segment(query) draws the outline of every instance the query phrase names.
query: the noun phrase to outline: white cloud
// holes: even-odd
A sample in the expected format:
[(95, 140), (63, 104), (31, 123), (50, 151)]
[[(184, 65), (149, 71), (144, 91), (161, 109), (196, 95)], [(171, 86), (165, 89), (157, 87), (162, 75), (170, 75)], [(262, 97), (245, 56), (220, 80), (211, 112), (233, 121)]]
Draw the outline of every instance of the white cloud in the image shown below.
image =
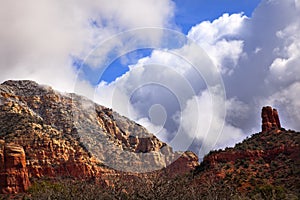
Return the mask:
[(188, 36), (200, 43), (208, 43), (212, 44), (221, 39), (230, 37), (237, 36), (237, 33), (239, 33), (242, 27), (244, 20), (248, 18), (247, 17), (241, 14), (234, 14), (230, 15), (226, 13), (225, 14), (212, 22), (206, 21), (202, 22), (196, 26), (192, 27), (188, 34)]
[(164, 0), (165, 1), (157, 0), (138, 0), (120, 1), (114, 0), (109, 2), (102, 0), (98, 6), (103, 8), (105, 18), (109, 20), (113, 24), (118, 25), (122, 24), (125, 28), (148, 27), (166, 27), (170, 25), (168, 20), (173, 17), (173, 12), (174, 6), (173, 2)]
[(259, 53), (262, 49), (260, 47), (256, 47), (256, 49), (254, 51), (255, 54)]
[[(300, 128), (297, 124), (300, 118), (298, 101), (299, 93), (299, 39), (298, 35), (299, 29), (298, 15), (294, 14), (295, 6), (291, 0), (286, 2), (275, 1), (271, 2), (263, 1), (253, 14), (253, 18), (248, 18), (242, 14), (224, 15), (212, 22), (202, 22), (191, 29), (188, 36), (203, 48), (221, 70), (228, 96), (225, 105), (227, 116), (223, 116), (222, 95), (217, 92), (209, 93), (205, 85), (205, 81), (201, 75), (210, 73), (217, 74), (217, 70), (208, 65), (201, 65), (202, 74), (198, 75), (196, 70), (182, 58), (186, 57), (190, 61), (197, 63), (203, 62), (203, 55), (192, 45), (185, 45), (177, 49), (173, 49), (171, 54), (168, 48), (164, 50), (158, 49), (153, 51), (149, 57), (142, 58), (134, 65), (130, 66), (130, 70), (110, 84), (102, 82), (98, 87), (95, 99), (102, 104), (112, 107), (122, 114), (128, 116), (149, 128), (153, 132), (160, 131), (160, 138), (172, 144), (175, 149), (184, 148), (185, 141), (195, 137), (202, 145), (199, 153), (200, 157), (210, 150), (232, 145), (243, 138), (245, 134), (249, 135), (260, 128), (260, 106), (267, 105), (274, 105), (283, 117), (289, 118), (289, 122), (283, 123), (291, 127)], [(152, 106), (158, 104), (163, 107), (166, 117), (162, 124), (153, 122), (149, 113)], [(176, 141), (176, 134), (184, 134)], [(211, 97), (217, 101), (212, 105)], [(173, 98), (177, 98), (180, 103), (176, 102)], [(157, 83), (164, 87), (157, 87)], [(164, 88), (170, 91), (165, 92)], [(220, 134), (219, 129), (223, 128)], [(192, 147), (197, 151), (196, 147)]]
[(83, 59), (91, 49), (100, 42), (114, 34), (129, 29), (143, 27), (171, 27), (174, 6), (172, 1), (148, 0), (139, 0), (119, 1), (115, 0), (107, 1), (103, 0), (71, 1), (54, 1), (50, 0), (44, 1), (25, 0), (21, 2), (12, 1), (8, 1), (3, 4), (0, 9), (0, 23), (1, 27), (0, 38), (0, 67), (1, 71), (0, 78), (1, 82), (8, 79), (32, 79), (45, 84), (49, 84), (58, 89), (65, 91), (72, 91), (76, 77), (76, 72), (72, 65), (72, 56)]
[(276, 36), (281, 43), (278, 47), (274, 48), (274, 57), (269, 67), (269, 73), (264, 79), (266, 83), (268, 89), (271, 91), (270, 96), (266, 96), (261, 99), (261, 102), (268, 103), (275, 106), (279, 108), (279, 112), (283, 117), (281, 118), (283, 126), (294, 129), (300, 130), (299, 122), (300, 118), (300, 105), (298, 100), (300, 96), (300, 38), (299, 34), (300, 28), (300, 23), (298, 19), (300, 18), (300, 10), (298, 5), (297, 7), (297, 2), (295, 1), (296, 5), (291, 1), (288, 5), (290, 6), (289, 9), (285, 10), (284, 13), (289, 12), (293, 13), (288, 22), (284, 27), (276, 31)]
[(192, 39), (197, 43), (204, 49), (214, 62), (214, 63), (220, 67), (223, 73), (231, 74), (233, 69), (237, 64), (238, 60), (241, 55), (243, 47), (243, 41), (239, 39), (239, 36), (243, 27), (245, 21), (247, 17), (241, 14), (234, 14), (230, 15), (226, 13), (222, 16), (212, 22), (206, 21), (202, 22), (196, 26), (192, 27), (187, 36)]
[[(198, 94), (202, 87), (206, 88), (205, 82), (211, 86), (217, 85), (217, 78), (218, 70), (213, 66), (208, 57), (193, 44), (185, 45), (178, 49), (158, 50), (154, 50), (150, 56), (140, 59), (136, 64), (129, 67), (129, 71), (117, 79), (113, 82), (108, 84), (103, 82), (99, 85), (96, 93), (97, 97), (95, 99), (102, 104), (111, 107), (122, 114), (127, 116), (149, 127), (151, 131), (156, 132), (160, 127), (164, 127), (158, 135), (158, 137), (171, 144), (176, 150), (186, 150), (193, 140), (184, 143), (181, 139), (174, 139), (180, 130), (180, 126), (174, 118), (177, 113), (182, 111), (188, 102), (189, 99)], [(152, 108), (157, 105), (164, 111), (151, 115)], [(164, 117), (160, 121), (161, 123), (154, 122), (163, 115)], [(182, 132), (182, 136), (186, 138), (187, 133)], [(191, 65), (196, 63), (197, 66)], [(197, 118), (197, 116), (192, 117)]]
[[(227, 116), (223, 122), (221, 108), (215, 109), (211, 108), (209, 95), (204, 86), (205, 82), (192, 71), (192, 67), (164, 51), (154, 51), (151, 56), (140, 60), (136, 66), (132, 66), (130, 72), (116, 81), (114, 85), (124, 86), (125, 91), (134, 84), (138, 85), (150, 77), (161, 77), (154, 80), (176, 84), (177, 91), (185, 91), (180, 83), (170, 71), (176, 72), (179, 76), (189, 81), (195, 93), (184, 94), (184, 105), (180, 109), (177, 105), (167, 112), (169, 118), (182, 119), (181, 123), (186, 134), (198, 132), (197, 139), (203, 141), (201, 155), (210, 149), (232, 145), (235, 141), (240, 140), (243, 134), (251, 135), (253, 130), (259, 130), (260, 124), (260, 106), (272, 104), (283, 113), (290, 112), (294, 119), (299, 119), (298, 105), (296, 100), (298, 96), (299, 66), (299, 31), (299, 17), (295, 12), (296, 7), (293, 0), (287, 2), (275, 1), (263, 1), (253, 14), (253, 18), (248, 18), (242, 14), (224, 15), (212, 22), (202, 22), (191, 29), (188, 36), (203, 48), (217, 65), (221, 68), (228, 98), (226, 104)], [(185, 46), (176, 50), (176, 54), (186, 56), (197, 62), (201, 58), (195, 50), (189, 46)], [(155, 92), (153, 93), (143, 91), (137, 99), (141, 100), (146, 99), (151, 103), (155, 103), (157, 99), (167, 99), (168, 97)], [(143, 107), (145, 100), (141, 104), (135, 104), (134, 109), (144, 117), (143, 113), (147, 113), (149, 106)], [(162, 68), (152, 69), (142, 66), (149, 63), (159, 64), (172, 67), (167, 71)], [(225, 121), (222, 134), (214, 147), (218, 135), (216, 128)], [(288, 97), (280, 98), (279, 94), (284, 93), (286, 97), (294, 89), (294, 93)], [(290, 127), (297, 127), (296, 121), (291, 119)], [(209, 126), (212, 116), (215, 116), (215, 121)], [(171, 136), (173, 133), (166, 125), (166, 129)], [(199, 105), (200, 115), (197, 111), (195, 105)], [(198, 120), (201, 126), (197, 128)], [(218, 99), (218, 94), (213, 97)], [(172, 137), (167, 139), (172, 141)]]
[(299, 0), (295, 0), (295, 4), (297, 9), (299, 10), (300, 8), (300, 1)]
[[(151, 87), (165, 87), (178, 97), (182, 98), (181, 101), (183, 102), (193, 94), (193, 89), (192, 89), (182, 73), (182, 69), (176, 70), (176, 67), (172, 68), (173, 64), (169, 63), (169, 58), (163, 52), (161, 57), (157, 56), (157, 52), (153, 52), (152, 57), (140, 59), (135, 66), (130, 66), (130, 70), (110, 84), (104, 83), (105, 82), (100, 83), (97, 90), (95, 99), (108, 107), (112, 107), (122, 114), (137, 120), (140, 117), (144, 118), (144, 116), (148, 114), (148, 107), (156, 103), (152, 102), (157, 102), (167, 99), (168, 94), (155, 92), (151, 90)], [(130, 107), (139, 107), (140, 116), (135, 116), (138, 114)], [(133, 105), (130, 104), (130, 99), (134, 96), (137, 100)], [(160, 65), (157, 64), (160, 58), (162, 59)], [(163, 65), (165, 60), (170, 65)], [(179, 82), (182, 84), (174, 84), (174, 82)], [(146, 97), (151, 95), (151, 99)], [(134, 115), (130, 114), (134, 112)]]
[[(240, 140), (243, 136), (242, 130), (226, 122), (224, 114), (222, 110), (226, 109), (227, 112), (232, 112), (233, 110), (237, 111), (237, 108), (231, 105), (238, 104), (240, 103), (233, 99), (231, 99), (226, 101), (225, 106), (224, 104), (218, 90), (216, 90), (211, 93), (207, 90), (204, 90), (199, 96), (195, 96), (188, 101), (186, 108), (182, 111), (180, 124), (184, 130), (186, 134), (191, 137), (195, 137), (199, 141), (201, 141), (201, 148), (199, 152), (199, 156), (202, 157), (211, 150), (214, 149), (223, 148), (229, 145), (231, 145)], [(212, 98), (216, 100), (213, 105)]]
[[(226, 90), (226, 94), (230, 100), (232, 97), (242, 103), (243, 107), (248, 108), (243, 113), (244, 117), (227, 116), (226, 121), (231, 123), (241, 128), (249, 134), (254, 127), (260, 127), (259, 110), (262, 102), (267, 105), (272, 104), (271, 96), (280, 91), (290, 91), (290, 86), (299, 82), (300, 76), (299, 66), (300, 62), (299, 33), (300, 29), (299, 22), (300, 14), (299, 9), (296, 5), (294, 0), (283, 1), (276, 0), (272, 1), (262, 1), (250, 18), (245, 17), (241, 14), (230, 15), (226, 14), (212, 22), (203, 22), (190, 29), (189, 36), (199, 43), (220, 67), (224, 73), (222, 74)], [(278, 109), (285, 114), (290, 107), (294, 107), (295, 101), (288, 101), (291, 103), (284, 103), (278, 104)], [(225, 46), (219, 45), (221, 41), (225, 41)], [(226, 65), (229, 58), (231, 64)], [(297, 127), (294, 121), (293, 127)], [(294, 99), (297, 97), (292, 95)], [(231, 65), (231, 68), (226, 67)]]
[(274, 94), (262, 102), (263, 103), (267, 102), (272, 105), (282, 108), (279, 112), (283, 117), (281, 119), (282, 125), (286, 127), (287, 128), (295, 129), (296, 130), (300, 130), (300, 124), (299, 126), (300, 116), (300, 103), (299, 99), (300, 95), (300, 82), (295, 82), (289, 86), (282, 89), (278, 91)]
[(275, 83), (276, 85), (284, 83), (290, 84), (291, 82), (300, 81), (300, 67), (299, 69), (300, 61), (300, 38), (299, 34), (300, 28), (300, 23), (298, 22), (292, 24), (288, 26), (283, 30), (277, 31), (277, 36), (282, 40), (284, 45), (281, 49), (277, 49), (277, 53), (279, 57), (275, 58), (273, 62), (270, 67), (270, 71), (271, 73), (269, 77), (268, 77), (273, 84)]
[(152, 133), (162, 141), (168, 141), (168, 134), (169, 134), (167, 130), (162, 126), (165, 124), (160, 125), (156, 125), (151, 121), (147, 118), (141, 118), (136, 121), (136, 122), (140, 124), (145, 127), (148, 131)]

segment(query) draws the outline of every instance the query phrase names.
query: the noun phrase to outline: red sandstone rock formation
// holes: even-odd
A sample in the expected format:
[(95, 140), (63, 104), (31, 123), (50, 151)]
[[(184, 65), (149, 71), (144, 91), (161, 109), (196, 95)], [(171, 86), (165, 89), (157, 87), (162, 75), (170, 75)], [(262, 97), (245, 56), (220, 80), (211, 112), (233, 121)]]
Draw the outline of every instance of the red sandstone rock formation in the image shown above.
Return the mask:
[(296, 149), (294, 149), (289, 146), (282, 146), (269, 150), (256, 150), (236, 151), (224, 151), (217, 153), (213, 153), (212, 155), (204, 157), (204, 162), (208, 162), (210, 166), (214, 166), (219, 163), (225, 163), (236, 162), (237, 160), (246, 159), (250, 161), (253, 161), (258, 159), (261, 158), (268, 160), (272, 160), (273, 158), (277, 156), (281, 153), (288, 154), (294, 154), (292, 153), (299, 151)]
[[(161, 169), (165, 168), (180, 155), (172, 151), (171, 147), (160, 141), (143, 127), (111, 110), (95, 103), (83, 97), (73, 94), (61, 94), (46, 86), (41, 86), (31, 81), (8, 81), (0, 85), (0, 101), (0, 138), (5, 143), (15, 143), (14, 149), (8, 145), (3, 145), (2, 151), (11, 149), (11, 154), (0, 153), (1, 179), (0, 183), (1, 192), (12, 193), (25, 191), (29, 184), (28, 178), (59, 177), (70, 177), (75, 179), (94, 180), (111, 184), (108, 180), (112, 180), (121, 173), (107, 163), (123, 167), (125, 172), (127, 168), (133, 167), (138, 172), (145, 167)], [(178, 159), (175, 171), (169, 169), (169, 173), (177, 173), (189, 171), (198, 164), (196, 156), (192, 160), (189, 154), (183, 153), (182, 157)], [(126, 153), (133, 156), (129, 158)], [(139, 176), (139, 174), (130, 173)], [(15, 155), (10, 157), (7, 155)]]
[(5, 193), (17, 193), (26, 191), (30, 185), (29, 179), (28, 176), (28, 171), (26, 166), (26, 162), (24, 149), (20, 146), (12, 143), (7, 144), (2, 140), (0, 140), (0, 192)]
[(195, 169), (196, 166), (198, 166), (198, 159), (197, 155), (190, 151), (189, 151), (184, 154), (181, 155), (176, 161), (172, 163), (167, 167), (167, 171), (171, 176), (174, 175), (180, 175), (185, 174)]
[[(249, 146), (245, 150), (245, 148), (241, 149), (237, 148), (230, 148), (224, 151), (214, 152), (204, 157), (203, 162), (209, 164), (209, 166), (214, 166), (220, 163), (225, 163), (236, 162), (237, 160), (246, 159), (252, 161), (261, 158), (270, 160), (275, 157), (281, 153), (290, 154), (295, 154), (295, 152), (298, 152), (297, 147), (293, 144), (287, 144), (274, 147), (270, 149), (271, 144), (269, 141), (265, 141), (265, 138), (271, 138), (273, 133), (282, 134), (285, 132), (275, 131), (281, 128), (280, 122), (277, 110), (269, 106), (262, 108), (262, 115), (261, 113), (262, 121), (262, 131), (265, 135), (260, 136), (260, 142), (265, 142), (263, 148), (267, 149), (253, 149), (253, 147)], [(270, 132), (267, 134), (265, 133), (272, 130), (276, 132)], [(247, 145), (244, 146), (247, 147)]]
[(280, 129), (281, 127), (279, 118), (277, 110), (272, 108), (273, 107), (268, 106), (267, 107), (263, 107), (261, 116), (262, 118), (262, 132), (271, 131), (269, 130), (276, 129)]
[(235, 145), (235, 147), (222, 150), (213, 151), (206, 155), (195, 173), (197, 177), (196, 179), (197, 187), (211, 178), (213, 184), (221, 182), (222, 188), (225, 182), (231, 188), (235, 188), (242, 192), (248, 192), (259, 186), (259, 181), (262, 185), (269, 184), (279, 185), (277, 181), (282, 177), (285, 177), (283, 182), (280, 183), (280, 185), (295, 191), (296, 194), (299, 194), (300, 190), (290, 186), (299, 185), (299, 175), (295, 169), (299, 169), (300, 157), (300, 133), (298, 132), (281, 128), (277, 111), (269, 107), (264, 107), (262, 110), (263, 125), (262, 123), (262, 132), (251, 135), (251, 137), (246, 139), (242, 142)]

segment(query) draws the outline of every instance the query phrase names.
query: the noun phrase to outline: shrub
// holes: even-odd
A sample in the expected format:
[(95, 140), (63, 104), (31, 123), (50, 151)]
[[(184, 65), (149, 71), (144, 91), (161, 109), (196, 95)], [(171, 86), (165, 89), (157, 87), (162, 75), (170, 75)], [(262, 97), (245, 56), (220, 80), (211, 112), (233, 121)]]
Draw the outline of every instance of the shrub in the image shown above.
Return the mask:
[(284, 188), (280, 186), (264, 185), (257, 188), (256, 189), (256, 194), (258, 194), (260, 195), (262, 199), (267, 200), (271, 199), (280, 200), (285, 198), (285, 192)]

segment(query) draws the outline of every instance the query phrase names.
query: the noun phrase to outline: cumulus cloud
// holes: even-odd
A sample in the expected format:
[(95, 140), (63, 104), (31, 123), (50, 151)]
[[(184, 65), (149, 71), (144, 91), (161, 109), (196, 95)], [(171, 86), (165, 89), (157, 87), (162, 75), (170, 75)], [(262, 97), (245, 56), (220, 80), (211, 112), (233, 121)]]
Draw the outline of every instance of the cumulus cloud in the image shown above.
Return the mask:
[[(298, 87), (299, 87), (300, 75), (299, 67), (300, 61), (300, 36), (299, 38), (300, 24), (299, 20), (300, 14), (300, 10), (295, 1), (288, 1), (284, 2), (278, 1), (268, 1), (262, 3), (255, 13), (254, 18), (253, 27), (257, 26), (256, 29), (263, 25), (257, 22), (259, 17), (265, 9), (269, 8), (270, 12), (269, 16), (265, 20), (272, 19), (272, 21), (266, 22), (266, 28), (261, 29), (269, 32), (260, 36), (253, 35), (250, 41), (255, 41), (257, 38), (264, 39), (261, 43), (262, 51), (258, 53), (262, 55), (258, 59), (263, 59), (268, 62), (263, 62), (253, 69), (253, 71), (258, 72), (260, 71), (263, 76), (259, 79), (255, 78), (256, 85), (261, 88), (255, 95), (259, 103), (253, 105), (272, 105), (278, 109), (281, 116), (282, 121), (285, 121), (284, 126), (298, 130), (299, 130), (298, 120), (299, 118), (299, 105), (296, 100), (300, 95)], [(276, 12), (281, 12), (280, 16), (276, 15)], [(285, 95), (286, 96), (282, 98), (280, 94)], [(258, 45), (256, 41), (252, 43)], [(250, 60), (249, 64), (246, 66), (250, 66)]]
[[(109, 88), (117, 88), (125, 94), (129, 103), (129, 108), (135, 110), (135, 118), (149, 118), (148, 112), (152, 105), (159, 104), (163, 106), (167, 114), (166, 122), (164, 127), (170, 137), (162, 137), (176, 147), (182, 146), (172, 142), (176, 134), (182, 130), (187, 137), (194, 137), (198, 141), (198, 145), (192, 147), (195, 152), (201, 145), (200, 156), (212, 149), (231, 145), (236, 141), (241, 139), (243, 135), (249, 135), (260, 130), (260, 108), (264, 105), (272, 105), (278, 108), (283, 118), (293, 116), (294, 120), (290, 120), (288, 126), (299, 128), (296, 122), (299, 118), (297, 98), (300, 94), (298, 93), (299, 71), (298, 65), (299, 61), (299, 21), (298, 8), (293, 0), (284, 2), (273, 0), (275, 1), (263, 1), (258, 7), (250, 18), (241, 14), (225, 14), (212, 22), (206, 21), (194, 26), (189, 32), (187, 36), (201, 46), (221, 71), (225, 86), (227, 98), (225, 102), (226, 116), (222, 115), (222, 107), (215, 103), (213, 108), (210, 101), (212, 97), (217, 100), (220, 96), (216, 93), (211, 93), (205, 86), (206, 81), (194, 72), (192, 66), (179, 59), (177, 55), (185, 55), (195, 61), (201, 60), (201, 56), (188, 45), (175, 50), (175, 57), (166, 51), (158, 50), (153, 51), (151, 56), (139, 60), (137, 64), (131, 67), (130, 71), (112, 83), (102, 85)], [(182, 105), (175, 102), (169, 92), (158, 92), (162, 90), (155, 86), (149, 86), (137, 89), (133, 98), (131, 92), (134, 85), (141, 85), (145, 80), (164, 83), (170, 90), (183, 93)], [(186, 80), (193, 90), (189, 94), (188, 89), (184, 89)], [(224, 124), (221, 134), (217, 131), (222, 124)], [(165, 68), (158, 65), (169, 66)], [(290, 112), (290, 116), (285, 114)]]
[(269, 69), (271, 73), (269, 78), (272, 79), (273, 84), (289, 84), (295, 82), (300, 81), (300, 67), (299, 69), (300, 61), (300, 37), (298, 34), (300, 30), (300, 23), (293, 23), (287, 27), (283, 30), (278, 31), (276, 34), (278, 38), (282, 39), (285, 45), (280, 49), (274, 49), (278, 52), (275, 53), (280, 57), (275, 58), (271, 65)]
[(42, 83), (49, 84), (58, 89), (65, 91), (72, 91), (77, 73), (73, 65), (74, 57), (78, 59), (83, 59), (94, 46), (112, 35), (125, 30), (142, 27), (171, 27), (171, 21), (173, 14), (173, 3), (169, 1), (149, 0), (130, 0), (125, 2), (113, 0), (111, 1), (98, 0), (76, 1), (42, 1), (26, 0), (21, 2), (12, 1), (4, 2), (0, 9), (0, 21), (2, 29), (0, 36), (0, 68), (1, 66), (0, 82), (9, 79), (32, 79)]
[(95, 99), (108, 107), (112, 107), (122, 114), (136, 120), (142, 118), (149, 117), (149, 111), (152, 106), (156, 104), (161, 105), (165, 110), (168, 116), (164, 124), (168, 127), (169, 131), (177, 128), (170, 117), (181, 107), (183, 107), (187, 99), (193, 96), (194, 91), (189, 82), (185, 77), (181, 70), (177, 70), (170, 65), (164, 65), (162, 60), (159, 66), (155, 60), (157, 59), (155, 53), (152, 61), (152, 57), (141, 59), (135, 66), (131, 66), (129, 71), (122, 76), (118, 78), (113, 82), (108, 84), (103, 82), (99, 85), (95, 94)]
[[(112, 107), (122, 114), (129, 116), (139, 122), (149, 127), (151, 131), (158, 132), (154, 129), (162, 129), (163, 131), (158, 134), (160, 138), (171, 145), (177, 150), (186, 150), (194, 140), (200, 140), (202, 146), (200, 154), (202, 156), (211, 149), (219, 147), (235, 140), (241, 136), (241, 130), (228, 123), (224, 122), (226, 107), (230, 110), (231, 116), (236, 116), (236, 111), (239, 107), (238, 101), (231, 99), (225, 102), (223, 88), (216, 84), (215, 77), (219, 72), (210, 61), (210, 65), (206, 64), (209, 59), (205, 54), (201, 54), (194, 44), (189, 44), (177, 49), (168, 50), (154, 50), (150, 56), (140, 59), (136, 64), (131, 66), (129, 71), (111, 83), (102, 82), (98, 87), (96, 94), (99, 102), (106, 102), (108, 107)], [(151, 117), (149, 113), (155, 105), (159, 105), (164, 110)], [(191, 63), (201, 63), (198, 68), (190, 64)], [(192, 149), (197, 153), (200, 149)], [(155, 119), (159, 121), (157, 122), (148, 119)], [(206, 84), (211, 84), (209, 89)], [(231, 107), (236, 102), (237, 106)], [(163, 119), (159, 120), (163, 114)], [(123, 94), (118, 97), (119, 93)]]
[[(272, 105), (278, 108), (282, 118), (288, 117), (284, 114), (292, 105), (288, 103), (278, 105), (269, 99), (277, 92), (287, 90), (293, 84), (299, 81), (299, 41), (299, 9), (293, 0), (285, 1), (271, 0), (273, 1), (262, 1), (253, 13), (251, 18), (242, 18), (240, 14), (241, 29), (235, 29), (230, 34), (235, 36), (228, 39), (228, 42), (233, 41), (242, 41), (243, 44), (241, 53), (237, 54), (236, 67), (232, 69), (230, 74), (223, 74), (223, 78), (226, 90), (226, 94), (229, 99), (234, 98), (243, 104), (242, 108), (248, 108), (245, 117), (233, 118), (228, 115), (227, 120), (239, 127), (250, 134), (253, 130), (253, 126), (260, 127), (260, 107), (266, 105)], [(294, 122), (294, 125), (290, 124), (291, 128), (296, 128), (297, 126)], [(209, 55), (214, 56), (214, 54), (207, 51)], [(260, 130), (258, 128), (254, 128), (256, 132)], [(220, 66), (224, 67), (221, 61)]]
[(264, 99), (262, 103), (268, 102), (277, 107), (282, 108), (282, 112), (281, 114), (285, 117), (281, 119), (281, 123), (284, 127), (291, 128), (298, 130), (300, 130), (299, 119), (300, 121), (300, 104), (299, 100), (300, 94), (300, 82), (295, 82), (289, 86), (282, 89), (272, 95), (266, 99)]
[[(243, 134), (242, 130), (230, 124), (225, 122), (225, 114), (221, 111), (225, 109), (229, 112), (234, 112), (235, 107), (232, 105), (241, 103), (233, 99), (230, 99), (226, 101), (225, 107), (224, 107), (221, 96), (219, 96), (220, 92), (216, 89), (212, 92), (205, 90), (199, 95), (192, 98), (188, 100), (187, 105), (183, 110), (181, 115), (182, 119), (180, 122), (183, 129), (186, 134), (191, 137), (195, 137), (195, 139), (201, 142), (201, 147), (198, 153), (201, 158), (212, 149), (222, 148), (229, 145), (233, 144), (242, 138), (244, 134)], [(212, 98), (217, 100), (213, 105)]]
[[(136, 121), (138, 123), (145, 127), (146, 129), (155, 135), (162, 141), (167, 141), (168, 139), (168, 131), (166, 130), (161, 122), (165, 122), (164, 121), (156, 118), (156, 119), (150, 117), (150, 121), (149, 118), (141, 118)], [(159, 121), (159, 125), (155, 125), (155, 119), (157, 122), (157, 120)]]
[(239, 14), (234, 14), (230, 15), (226, 13), (217, 19), (212, 22), (208, 21), (201, 22), (201, 23), (191, 28), (187, 36), (192, 39), (200, 45), (208, 54), (215, 63), (217, 65), (220, 67), (223, 73), (231, 74), (233, 69), (237, 64), (238, 60), (242, 52), (243, 46), (243, 41), (239, 39), (244, 23), (244, 21), (248, 18), (241, 13)]
[[(267, 84), (274, 92), (271, 96), (262, 102), (268, 101), (282, 109), (284, 118), (283, 118), (285, 126), (299, 130), (300, 128), (299, 124), (300, 116), (300, 105), (298, 99), (300, 96), (300, 39), (299, 35), (300, 27), (300, 22), (294, 21), (285, 28), (277, 32), (276, 35), (282, 42), (284, 44), (279, 48), (274, 49), (276, 56), (273, 61), (269, 68), (270, 74), (264, 79)], [(298, 14), (298, 19), (300, 16), (300, 14)], [(300, 11), (299, 7), (296, 8)]]

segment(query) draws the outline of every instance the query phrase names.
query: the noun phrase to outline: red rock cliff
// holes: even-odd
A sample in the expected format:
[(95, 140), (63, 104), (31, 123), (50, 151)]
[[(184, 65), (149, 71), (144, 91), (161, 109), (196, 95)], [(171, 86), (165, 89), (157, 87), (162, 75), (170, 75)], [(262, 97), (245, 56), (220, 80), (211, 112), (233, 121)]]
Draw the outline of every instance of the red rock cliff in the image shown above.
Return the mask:
[(27, 190), (30, 185), (27, 168), (26, 165), (25, 153), (23, 147), (20, 146), (12, 143), (7, 144), (2, 140), (0, 140), (0, 191), (3, 193), (14, 193), (23, 192)]
[[(111, 110), (95, 103), (88, 99), (75, 94), (62, 94), (46, 86), (42, 86), (32, 81), (7, 81), (0, 85), (0, 138), (5, 144), (14, 143), (14, 148), (8, 145), (2, 145), (1, 163), (1, 178), (0, 185), (2, 192), (12, 193), (25, 191), (29, 184), (28, 177), (37, 179), (45, 177), (70, 177), (75, 179), (94, 180), (110, 185), (109, 180), (114, 180), (121, 172), (129, 172), (135, 176), (143, 172), (152, 172), (156, 170), (167, 168), (170, 164), (178, 158), (177, 164), (170, 166), (177, 170), (169, 170), (169, 173), (177, 173), (189, 171), (198, 165), (197, 157), (189, 153), (183, 153), (182, 157), (166, 144), (162, 142), (143, 127)], [(8, 154), (4, 152), (12, 152)]]

